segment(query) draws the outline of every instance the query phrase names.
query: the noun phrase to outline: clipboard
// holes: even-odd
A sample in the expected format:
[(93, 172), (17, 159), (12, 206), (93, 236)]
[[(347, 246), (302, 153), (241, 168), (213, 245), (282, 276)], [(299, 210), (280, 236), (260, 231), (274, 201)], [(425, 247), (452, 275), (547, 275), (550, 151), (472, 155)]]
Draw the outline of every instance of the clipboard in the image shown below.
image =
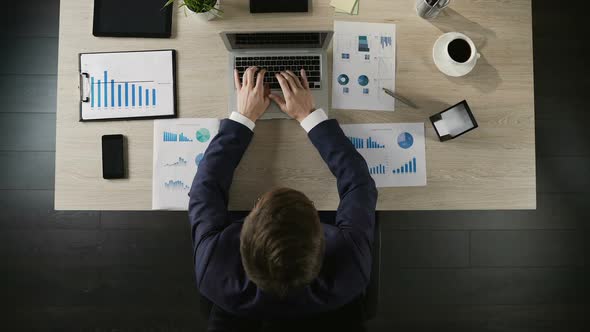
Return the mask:
[(175, 118), (177, 114), (176, 63), (176, 50), (152, 50), (150, 51), (134, 51), (81, 53), (79, 57), (80, 121), (130, 120), (134, 119)]

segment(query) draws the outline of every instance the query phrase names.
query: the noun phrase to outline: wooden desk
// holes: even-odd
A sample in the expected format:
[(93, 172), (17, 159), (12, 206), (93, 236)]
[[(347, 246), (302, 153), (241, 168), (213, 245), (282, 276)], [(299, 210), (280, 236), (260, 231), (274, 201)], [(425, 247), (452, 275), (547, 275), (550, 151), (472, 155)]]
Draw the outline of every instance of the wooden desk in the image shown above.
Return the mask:
[[(359, 16), (335, 15), (327, 0), (314, 0), (313, 11), (305, 14), (249, 14), (248, 0), (222, 0), (225, 19), (203, 22), (182, 10), (174, 10), (173, 39), (136, 39), (96, 38), (91, 35), (93, 0), (62, 0), (60, 22), (55, 201), (55, 209), (126, 210), (147, 210), (151, 208), (152, 144), (152, 121), (136, 121), (89, 123), (78, 123), (79, 98), (77, 68), (79, 52), (135, 50), (172, 48), (178, 50), (179, 117), (226, 117), (228, 100), (227, 52), (219, 36), (222, 30), (257, 29), (332, 29), (334, 19), (397, 23), (397, 91), (422, 107), (418, 111), (399, 105), (395, 113), (359, 111), (331, 111), (329, 116), (343, 123), (426, 122), (429, 116), (463, 99), (468, 100), (481, 127), (455, 141), (439, 143), (430, 123), (426, 123), (428, 186), (413, 188), (386, 188), (379, 191), (378, 210), (475, 209), (535, 209), (536, 203), (532, 29), (531, 22), (531, 2), (527, 0), (483, 0), (479, 1), (455, 0), (443, 16), (432, 22), (420, 19), (415, 13), (413, 0), (361, 0)], [(286, 186), (305, 191), (320, 209), (335, 209), (339, 201), (333, 177), (299, 126), (293, 121), (258, 121), (253, 141), (236, 172), (229, 207), (236, 210), (248, 210), (260, 194), (272, 187)], [(442, 32), (462, 31), (474, 40), (482, 56), (475, 70), (465, 78), (448, 78), (437, 70), (432, 61), (432, 46)], [(128, 137), (129, 180), (105, 181), (101, 175), (101, 135), (120, 132)]]

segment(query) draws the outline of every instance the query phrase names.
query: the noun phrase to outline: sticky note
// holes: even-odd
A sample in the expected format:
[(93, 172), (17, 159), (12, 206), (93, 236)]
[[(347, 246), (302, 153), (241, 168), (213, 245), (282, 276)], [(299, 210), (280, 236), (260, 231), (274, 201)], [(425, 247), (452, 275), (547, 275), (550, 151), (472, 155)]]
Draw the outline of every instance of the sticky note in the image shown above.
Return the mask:
[(330, 6), (331, 6), (346, 13), (352, 14), (355, 7), (356, 5), (357, 7), (358, 0), (332, 0), (330, 4)]
[(359, 11), (359, 4), (360, 0), (357, 0), (354, 7), (353, 8), (352, 12), (349, 13), (349, 12), (344, 11), (337, 8), (335, 8), (335, 12), (340, 13), (344, 13), (352, 15), (358, 15)]

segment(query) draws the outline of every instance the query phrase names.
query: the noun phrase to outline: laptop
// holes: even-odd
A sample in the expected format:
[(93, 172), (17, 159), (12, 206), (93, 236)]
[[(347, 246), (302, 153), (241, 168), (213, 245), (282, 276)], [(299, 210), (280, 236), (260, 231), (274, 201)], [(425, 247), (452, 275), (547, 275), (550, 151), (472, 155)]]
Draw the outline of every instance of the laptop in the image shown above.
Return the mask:
[[(327, 109), (329, 100), (327, 49), (333, 35), (333, 31), (303, 31), (283, 32), (261, 31), (259, 32), (222, 32), (221, 36), (224, 43), (230, 53), (229, 62), (228, 78), (230, 83), (230, 95), (229, 112), (236, 111), (236, 91), (234, 87), (233, 70), (237, 68), (241, 78), (246, 69), (251, 66), (255, 66), (266, 69), (265, 81), (270, 87), (272, 93), (282, 95), (279, 83), (276, 79), (275, 74), (281, 71), (290, 70), (299, 76), (302, 68), (306, 70), (311, 90), (317, 107)], [(261, 119), (289, 119), (287, 115), (283, 113), (275, 103), (271, 101), (271, 105)]]

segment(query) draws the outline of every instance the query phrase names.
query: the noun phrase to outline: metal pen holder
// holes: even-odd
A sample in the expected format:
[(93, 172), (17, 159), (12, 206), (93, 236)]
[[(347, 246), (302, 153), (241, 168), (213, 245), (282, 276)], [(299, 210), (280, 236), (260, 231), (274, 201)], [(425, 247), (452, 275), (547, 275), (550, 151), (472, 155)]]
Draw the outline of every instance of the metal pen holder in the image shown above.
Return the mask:
[(419, 16), (425, 19), (432, 19), (436, 17), (450, 4), (450, 0), (416, 0), (416, 11)]

